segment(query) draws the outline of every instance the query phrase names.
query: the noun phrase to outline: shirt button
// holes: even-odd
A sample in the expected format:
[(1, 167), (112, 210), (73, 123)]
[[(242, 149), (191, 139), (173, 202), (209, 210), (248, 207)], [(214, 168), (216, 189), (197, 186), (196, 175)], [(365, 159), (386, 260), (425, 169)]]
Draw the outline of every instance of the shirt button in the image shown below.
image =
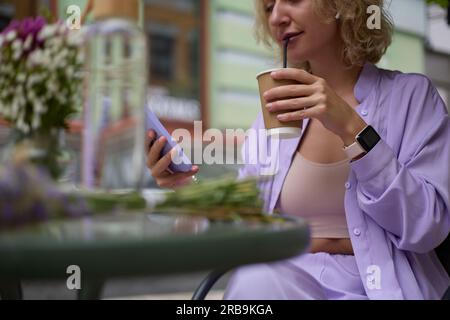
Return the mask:
[(353, 232), (355, 236), (360, 236), (361, 234), (361, 233), (360, 229), (356, 228), (353, 230)]
[(368, 111), (366, 110), (364, 110), (361, 112), (362, 116), (367, 116), (368, 115)]
[(345, 188), (348, 190), (351, 189), (351, 183), (350, 182), (346, 182), (345, 184)]

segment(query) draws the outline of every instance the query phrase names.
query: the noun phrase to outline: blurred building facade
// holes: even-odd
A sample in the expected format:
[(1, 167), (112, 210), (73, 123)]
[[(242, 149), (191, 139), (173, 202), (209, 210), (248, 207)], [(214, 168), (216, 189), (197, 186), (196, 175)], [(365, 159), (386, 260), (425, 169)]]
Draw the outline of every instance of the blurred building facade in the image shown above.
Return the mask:
[[(149, 44), (149, 106), (163, 121), (170, 131), (181, 127), (193, 132), (195, 120), (203, 120), (203, 129), (216, 128), (221, 130), (238, 128), (247, 129), (257, 116), (260, 106), (256, 77), (260, 71), (280, 66), (270, 49), (256, 43), (253, 34), (254, 8), (252, 0), (141, 0), (140, 24), (148, 36)], [(425, 0), (386, 0), (386, 9), (391, 13), (396, 27), (392, 45), (379, 65), (384, 68), (427, 74), (439, 89), (446, 103), (450, 105), (450, 28), (446, 23), (445, 10), (427, 6)], [(68, 19), (67, 7), (77, 5), (82, 11), (88, 0), (0, 0), (0, 28), (12, 19), (39, 14), (44, 7), (62, 20)], [(233, 137), (232, 145), (228, 144), (224, 148), (236, 148)]]
[[(248, 128), (259, 112), (259, 98), (255, 75), (265, 69), (276, 67), (280, 64), (274, 59), (271, 50), (255, 43), (253, 35), (253, 1), (205, 0), (143, 0), (142, 25), (149, 36), (150, 50), (150, 82), (154, 95), (166, 95), (166, 99), (154, 99), (154, 103), (161, 102), (153, 107), (161, 117), (180, 126), (202, 118), (205, 126), (221, 129), (230, 128)], [(428, 74), (440, 88), (443, 97), (447, 99), (449, 73), (443, 76), (431, 71), (430, 53), (444, 54), (450, 52), (450, 38), (441, 32), (444, 28), (448, 31), (444, 16), (435, 20), (430, 19), (429, 9), (423, 0), (395, 0), (387, 2), (387, 9), (392, 15), (396, 28), (392, 45), (379, 65), (384, 68)], [(82, 7), (87, 0), (59, 0), (59, 17), (63, 16), (66, 5), (77, 3)], [(441, 25), (439, 30), (434, 27), (437, 22)], [(432, 47), (428, 43), (436, 43)], [(438, 67), (440, 71), (446, 70)]]
[[(256, 43), (253, 36), (253, 0), (238, 1), (220, 0), (142, 0), (141, 11), (141, 24), (148, 36), (150, 45), (149, 54), (150, 60), (149, 73), (151, 106), (170, 127), (189, 126), (195, 120), (204, 120), (205, 127), (224, 128), (247, 128), (251, 124), (259, 110), (259, 100), (255, 75), (265, 69), (279, 66), (270, 50)], [(386, 55), (379, 65), (384, 68), (397, 69), (406, 72), (416, 72), (425, 73), (435, 81), (447, 103), (450, 95), (450, 76), (448, 70), (448, 56), (450, 52), (450, 29), (445, 20), (445, 11), (435, 6), (428, 7), (424, 0), (393, 0), (387, 2), (387, 9), (392, 15), (396, 28), (393, 42)], [(26, 16), (38, 14), (42, 8), (47, 8), (61, 19), (67, 18), (67, 7), (75, 4), (83, 10), (88, 0), (0, 0), (0, 27), (6, 25), (11, 18), (22, 18)]]

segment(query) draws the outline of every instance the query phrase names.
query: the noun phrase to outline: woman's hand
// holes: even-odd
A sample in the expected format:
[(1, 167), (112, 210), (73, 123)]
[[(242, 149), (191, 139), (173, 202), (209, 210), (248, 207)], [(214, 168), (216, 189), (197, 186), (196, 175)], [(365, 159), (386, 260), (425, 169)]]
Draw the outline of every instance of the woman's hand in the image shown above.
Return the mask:
[(287, 68), (272, 73), (272, 77), (277, 80), (284, 79), (294, 80), (300, 83), (296, 85), (288, 85), (275, 88), (267, 91), (264, 95), (270, 112), (276, 112), (283, 111), (287, 112), (277, 116), (281, 122), (298, 121), (307, 118), (315, 118), (321, 122), (323, 126), (340, 137), (343, 141), (345, 146), (352, 144), (355, 140), (355, 136), (367, 126), (365, 122), (352, 107), (334, 92), (327, 84), (325, 80), (315, 76), (301, 69)]
[(189, 184), (192, 180), (192, 176), (199, 172), (198, 166), (194, 166), (188, 173), (170, 173), (169, 166), (172, 160), (174, 149), (173, 149), (164, 156), (160, 158), (160, 154), (168, 140), (164, 136), (155, 141), (156, 133), (152, 130), (150, 130), (147, 135), (147, 139), (149, 147), (147, 162), (147, 166), (151, 171), (153, 177), (158, 185), (163, 188), (173, 188), (183, 186)]

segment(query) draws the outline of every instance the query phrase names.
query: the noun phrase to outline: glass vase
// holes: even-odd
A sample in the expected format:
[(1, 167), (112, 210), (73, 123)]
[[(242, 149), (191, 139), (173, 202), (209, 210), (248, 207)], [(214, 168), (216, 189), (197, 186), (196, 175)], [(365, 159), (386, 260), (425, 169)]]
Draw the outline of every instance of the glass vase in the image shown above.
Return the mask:
[(42, 131), (36, 131), (29, 134), (25, 134), (14, 129), (12, 131), (11, 144), (8, 154), (9, 160), (18, 163), (30, 163), (45, 171), (49, 176), (55, 180), (60, 179), (64, 171), (67, 156), (63, 148), (64, 133), (63, 129), (54, 129)]

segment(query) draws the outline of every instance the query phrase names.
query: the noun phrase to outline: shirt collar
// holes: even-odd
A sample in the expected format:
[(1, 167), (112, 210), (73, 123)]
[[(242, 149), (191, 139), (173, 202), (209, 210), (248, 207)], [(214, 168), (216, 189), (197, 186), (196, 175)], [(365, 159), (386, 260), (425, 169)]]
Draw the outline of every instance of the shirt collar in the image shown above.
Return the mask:
[(364, 101), (370, 94), (375, 87), (378, 82), (379, 74), (379, 70), (373, 63), (366, 62), (364, 65), (357, 82), (354, 89), (354, 96), (360, 103)]

